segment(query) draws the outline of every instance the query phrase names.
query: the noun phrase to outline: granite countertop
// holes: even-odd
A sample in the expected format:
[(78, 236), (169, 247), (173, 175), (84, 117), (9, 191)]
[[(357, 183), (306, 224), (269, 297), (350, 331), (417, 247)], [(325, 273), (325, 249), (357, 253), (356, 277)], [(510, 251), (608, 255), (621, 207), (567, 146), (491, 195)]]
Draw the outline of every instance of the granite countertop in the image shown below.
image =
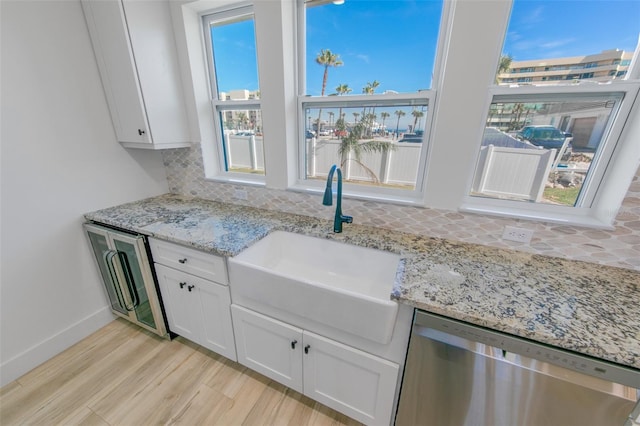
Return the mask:
[(399, 253), (402, 258), (391, 298), (420, 309), (635, 368), (640, 370), (640, 272), (607, 266), (421, 236), (354, 224), (345, 225), (341, 234), (332, 233), (332, 222), (305, 216), (288, 214), (170, 194), (168, 194), (85, 214), (86, 219), (185, 245), (223, 256), (233, 256), (274, 230), (284, 230)]

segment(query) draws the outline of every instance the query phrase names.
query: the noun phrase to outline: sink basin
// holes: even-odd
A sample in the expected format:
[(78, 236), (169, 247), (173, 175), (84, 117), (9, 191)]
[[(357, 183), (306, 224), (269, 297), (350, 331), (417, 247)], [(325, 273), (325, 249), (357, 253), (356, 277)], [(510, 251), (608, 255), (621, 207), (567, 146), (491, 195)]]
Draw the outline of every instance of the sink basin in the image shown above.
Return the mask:
[(289, 317), (290, 315), (384, 344), (388, 343), (391, 339), (398, 309), (398, 305), (390, 297), (400, 259), (399, 255), (324, 239), (281, 231), (275, 231), (238, 255), (229, 259), (229, 270), (233, 302), (255, 309), (257, 305), (272, 308), (274, 312), (281, 312)]

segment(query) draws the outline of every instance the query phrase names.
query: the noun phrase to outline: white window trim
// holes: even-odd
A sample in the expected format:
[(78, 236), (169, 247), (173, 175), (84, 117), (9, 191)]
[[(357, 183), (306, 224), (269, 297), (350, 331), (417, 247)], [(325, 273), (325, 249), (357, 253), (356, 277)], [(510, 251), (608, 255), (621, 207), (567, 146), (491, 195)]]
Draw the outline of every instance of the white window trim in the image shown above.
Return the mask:
[[(605, 131), (605, 135), (601, 143), (605, 144), (598, 154), (587, 177), (576, 206), (561, 206), (538, 203), (527, 203), (522, 201), (502, 200), (470, 195), (473, 178), (473, 172), (469, 177), (468, 188), (459, 210), (465, 212), (532, 220), (610, 230), (614, 229), (612, 225), (628, 186), (614, 185), (612, 181), (620, 174), (611, 169), (618, 167), (623, 160), (616, 154), (632, 142), (623, 133), (632, 116), (632, 110), (637, 102), (640, 85), (638, 81), (620, 80), (616, 82), (600, 83), (583, 82), (579, 84), (508, 87), (495, 85), (490, 87), (485, 109), (485, 118), (488, 114), (490, 105), (495, 96), (503, 97), (503, 102), (516, 101), (527, 95), (552, 99), (560, 95), (568, 95), (565, 99), (587, 97), (591, 95), (623, 93), (623, 98), (613, 113)], [(617, 200), (615, 209), (603, 206), (603, 202), (609, 204), (613, 199)], [(623, 168), (635, 171), (632, 160)], [(478, 132), (480, 145), (484, 126)], [(606, 197), (601, 194), (605, 191), (609, 192)]]
[[(497, 62), (502, 51), (502, 40), (506, 32), (511, 2), (473, 2), (446, 0), (442, 19), (434, 72), (433, 87), (437, 95), (429, 105), (432, 121), (424, 186), (425, 194), (422, 200), (402, 200), (380, 196), (364, 197), (344, 191), (347, 196), (384, 202), (404, 203), (433, 208), (465, 211), (516, 218), (610, 229), (640, 162), (640, 96), (628, 101), (630, 112), (625, 124), (620, 118), (617, 124), (623, 127), (619, 140), (591, 208), (561, 207), (551, 216), (532, 203), (515, 202), (513, 206), (486, 207), (473, 206), (465, 202), (476, 163), (479, 143), (493, 93), (488, 88), (492, 86)], [(275, 103), (277, 114), (273, 126), (283, 129), (272, 142), (273, 156), (267, 181), (258, 184), (270, 188), (317, 192), (312, 188), (297, 188), (300, 139), (301, 133), (298, 115), (301, 111), (297, 88), (294, 81), (299, 75), (296, 42), (301, 39), (296, 26), (296, 9), (293, 3), (282, 0), (278, 2), (259, 2), (254, 6), (257, 26), (260, 19), (258, 12), (282, 19), (282, 26), (277, 20), (278, 40), (271, 40), (268, 53), (275, 53), (278, 61), (284, 56), (284, 63), (274, 69), (268, 80), (287, 87)], [(171, 3), (174, 25), (186, 92), (193, 104), (188, 106), (195, 132), (201, 136), (206, 178), (210, 180), (235, 182), (250, 185), (256, 185), (244, 179), (218, 175), (219, 159), (215, 148), (219, 145), (212, 124), (213, 111), (208, 78), (201, 16), (216, 11), (220, 2), (181, 0)], [(625, 81), (637, 86), (640, 73), (637, 49)], [(263, 50), (258, 33), (268, 34), (277, 28), (267, 19), (256, 35), (259, 52)], [(466, 118), (458, 127), (455, 119), (462, 101), (466, 104), (463, 113)], [(262, 106), (265, 111), (273, 110), (272, 99), (263, 95)], [(484, 23), (483, 31), (470, 34), (464, 29), (473, 28), (479, 21)], [(623, 80), (618, 80), (605, 90), (616, 92)], [(474, 73), (467, 74), (461, 70), (470, 63), (474, 63)], [(459, 94), (460, 81), (464, 81), (464, 94)], [(458, 154), (452, 154), (451, 141)], [(581, 90), (587, 86), (578, 85), (574, 90)], [(451, 176), (451, 170), (459, 172), (457, 176)]]
[(253, 5), (247, 2), (240, 2), (221, 8), (210, 10), (202, 14), (202, 22), (204, 53), (206, 59), (210, 101), (212, 108), (212, 117), (216, 141), (215, 146), (217, 165), (213, 174), (208, 173), (207, 178), (211, 180), (261, 186), (265, 186), (265, 175), (235, 172), (226, 170), (225, 150), (223, 144), (224, 138), (220, 113), (226, 110), (244, 109), (261, 110), (262, 104), (260, 99), (240, 100), (219, 100), (216, 77), (214, 79), (215, 67), (210, 28), (212, 24), (223, 22), (232, 22), (236, 18), (252, 15), (255, 23), (255, 13)]
[(313, 192), (319, 192), (323, 190), (325, 184), (316, 179), (306, 179), (305, 137), (304, 108), (325, 108), (373, 106), (379, 107), (401, 105), (409, 106), (427, 104), (428, 110), (426, 115), (425, 126), (420, 159), (417, 174), (415, 189), (409, 190), (359, 185), (347, 182), (343, 182), (343, 196), (371, 200), (382, 200), (412, 204), (419, 204), (423, 196), (422, 184), (424, 180), (426, 159), (428, 148), (429, 133), (432, 117), (431, 110), (435, 95), (435, 91), (422, 91), (417, 93), (403, 94), (371, 95), (361, 95), (321, 97), (298, 97), (298, 109), (302, 117), (299, 120), (299, 135), (298, 180), (292, 189), (299, 190), (309, 190)]
[[(311, 108), (320, 107), (324, 105), (349, 107), (362, 106), (366, 103), (377, 106), (389, 102), (405, 103), (409, 105), (415, 102), (427, 102), (428, 108), (425, 120), (424, 135), (415, 185), (415, 189), (409, 190), (360, 185), (347, 182), (343, 182), (343, 197), (371, 201), (378, 201), (411, 205), (424, 206), (426, 170), (428, 162), (432, 127), (435, 114), (437, 98), (437, 87), (439, 87), (446, 49), (449, 41), (449, 29), (452, 19), (453, 1), (443, 0), (435, 58), (432, 73), (432, 89), (410, 93), (336, 96), (309, 96), (305, 94), (306, 82), (306, 11), (305, 0), (297, 0), (297, 30), (298, 79), (297, 148), (297, 181), (289, 189), (300, 192), (321, 193), (324, 189), (324, 183), (317, 180), (306, 180), (305, 149), (305, 132), (306, 126), (303, 106), (307, 105)], [(325, 0), (317, 3), (329, 3)]]

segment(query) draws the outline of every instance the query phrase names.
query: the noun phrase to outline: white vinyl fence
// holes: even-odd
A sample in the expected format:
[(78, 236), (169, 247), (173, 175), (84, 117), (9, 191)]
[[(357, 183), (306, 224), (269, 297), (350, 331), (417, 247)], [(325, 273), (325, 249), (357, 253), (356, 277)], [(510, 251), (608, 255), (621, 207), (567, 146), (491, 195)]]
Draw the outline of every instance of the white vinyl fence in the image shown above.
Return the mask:
[[(421, 143), (401, 143), (393, 142), (395, 148), (386, 152), (365, 153), (360, 160), (373, 173), (380, 183), (395, 185), (415, 185), (420, 157)], [(324, 177), (332, 165), (340, 162), (338, 151), (340, 140), (320, 139), (312, 138), (307, 140), (307, 172), (309, 177)], [(353, 157), (350, 152), (343, 170), (343, 175), (347, 180), (373, 181), (371, 176)]]
[(480, 156), (476, 170), (472, 187), (472, 192), (479, 195), (486, 195), (501, 198), (540, 201), (551, 170), (556, 151), (555, 149), (549, 150), (543, 149), (539, 150), (502, 147), (488, 145), (481, 148)]
[[(540, 201), (552, 166), (556, 150), (545, 150), (499, 147), (488, 145), (481, 148), (480, 157), (473, 180), (472, 193), (503, 198)], [(374, 174), (380, 183), (394, 185), (415, 185), (416, 181), (422, 143), (403, 143), (393, 142), (395, 148), (383, 153), (379, 152), (364, 154), (361, 160)], [(255, 171), (264, 171), (263, 136), (227, 134), (225, 140), (228, 165), (230, 169), (247, 169)], [(341, 141), (337, 139), (327, 139), (309, 138), (306, 145), (307, 173), (308, 177), (326, 177), (331, 166), (340, 162), (338, 151)], [(343, 173), (345, 179), (373, 182), (371, 175), (352, 158), (348, 157)]]

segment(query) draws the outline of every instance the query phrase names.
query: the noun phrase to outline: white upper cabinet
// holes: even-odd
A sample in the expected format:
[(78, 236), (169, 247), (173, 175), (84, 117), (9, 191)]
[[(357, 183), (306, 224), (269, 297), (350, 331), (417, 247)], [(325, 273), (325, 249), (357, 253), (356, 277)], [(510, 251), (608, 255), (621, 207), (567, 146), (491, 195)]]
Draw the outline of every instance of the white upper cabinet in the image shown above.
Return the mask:
[(169, 5), (168, 1), (81, 0), (117, 138), (126, 147), (132, 148), (155, 149), (186, 147), (192, 143), (180, 73)]

